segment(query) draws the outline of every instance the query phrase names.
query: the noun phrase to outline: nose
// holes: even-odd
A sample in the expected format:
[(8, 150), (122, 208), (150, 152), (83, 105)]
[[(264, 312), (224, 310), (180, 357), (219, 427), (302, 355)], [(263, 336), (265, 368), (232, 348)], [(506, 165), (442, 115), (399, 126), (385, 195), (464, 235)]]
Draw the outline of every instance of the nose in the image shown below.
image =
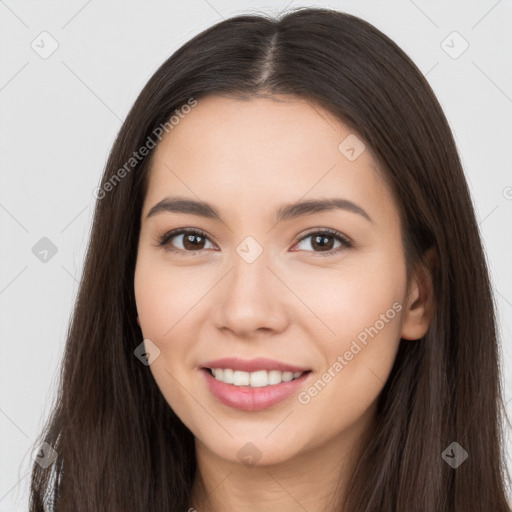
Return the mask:
[(270, 332), (277, 333), (285, 330), (289, 320), (286, 301), (290, 301), (290, 293), (267, 257), (265, 251), (251, 264), (235, 253), (232, 266), (217, 290), (215, 298), (214, 315), (214, 323), (218, 329), (230, 332), (239, 337), (248, 338), (255, 336), (259, 332)]

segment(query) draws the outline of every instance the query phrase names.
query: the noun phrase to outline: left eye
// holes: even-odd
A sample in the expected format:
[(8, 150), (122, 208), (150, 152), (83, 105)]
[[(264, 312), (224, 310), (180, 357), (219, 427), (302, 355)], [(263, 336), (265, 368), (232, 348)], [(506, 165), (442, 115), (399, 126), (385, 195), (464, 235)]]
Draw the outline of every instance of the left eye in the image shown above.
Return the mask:
[[(336, 231), (326, 230), (311, 233), (302, 238), (299, 242), (299, 244), (311, 238), (310, 246), (314, 248), (319, 248), (319, 251), (314, 250), (313, 252), (325, 253), (325, 255), (336, 253), (344, 246), (348, 248), (353, 246), (348, 239), (340, 233)], [(331, 240), (338, 240), (339, 244), (337, 248), (333, 248), (333, 242), (328, 241)]]
[[(209, 248), (205, 246), (207, 240), (213, 246), (204, 232), (197, 230), (185, 229), (181, 229), (176, 231), (172, 231), (166, 234), (158, 240), (158, 246), (166, 246), (172, 251), (178, 253), (189, 253), (198, 252), (202, 249)], [(352, 243), (342, 234), (334, 230), (319, 230), (310, 233), (300, 239), (296, 245), (299, 245), (309, 239), (311, 239), (310, 246), (314, 250), (309, 252), (316, 252), (320, 255), (330, 255), (337, 252), (344, 247), (348, 248), (352, 247)], [(182, 247), (174, 248), (171, 240), (182, 236), (181, 242)], [(329, 240), (338, 240), (339, 244), (337, 248), (333, 248), (333, 242)]]

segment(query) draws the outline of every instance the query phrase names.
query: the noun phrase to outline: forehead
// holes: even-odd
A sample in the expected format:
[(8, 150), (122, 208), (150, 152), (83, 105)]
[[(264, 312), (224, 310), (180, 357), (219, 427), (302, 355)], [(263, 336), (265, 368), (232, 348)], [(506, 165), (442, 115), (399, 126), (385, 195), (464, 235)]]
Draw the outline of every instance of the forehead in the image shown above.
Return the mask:
[(163, 138), (156, 148), (149, 174), (149, 181), (144, 211), (168, 195), (180, 195), (213, 203), (223, 209), (237, 208), (251, 215), (256, 213), (262, 215), (274, 205), (308, 199), (343, 197), (360, 204), (375, 218), (384, 216), (387, 221), (397, 214), (390, 191), (377, 170), (378, 165), (367, 146), (342, 121), (320, 106), (307, 100), (293, 97), (278, 97), (279, 101), (268, 98), (244, 100), (213, 96), (200, 100)]

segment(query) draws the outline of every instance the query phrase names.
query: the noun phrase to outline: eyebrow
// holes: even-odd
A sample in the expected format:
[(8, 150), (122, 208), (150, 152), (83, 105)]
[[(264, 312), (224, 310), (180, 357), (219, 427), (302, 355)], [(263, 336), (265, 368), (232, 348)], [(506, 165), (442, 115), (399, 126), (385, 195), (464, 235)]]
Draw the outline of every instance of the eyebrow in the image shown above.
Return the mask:
[[(365, 210), (355, 203), (349, 200), (341, 198), (324, 199), (308, 200), (284, 205), (279, 208), (276, 215), (276, 222), (279, 222), (303, 216), (324, 212), (338, 210), (344, 210), (361, 215), (370, 222), (374, 222)], [(166, 197), (152, 207), (148, 213), (146, 219), (163, 212), (168, 212), (195, 215), (222, 221), (221, 215), (215, 207), (208, 203), (180, 197)]]

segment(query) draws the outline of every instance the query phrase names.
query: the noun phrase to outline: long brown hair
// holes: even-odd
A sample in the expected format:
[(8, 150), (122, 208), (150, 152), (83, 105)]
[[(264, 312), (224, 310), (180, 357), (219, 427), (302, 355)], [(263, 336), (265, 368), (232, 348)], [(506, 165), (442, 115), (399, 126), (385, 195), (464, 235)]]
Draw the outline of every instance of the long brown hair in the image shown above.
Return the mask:
[[(47, 469), (34, 462), (31, 482), (30, 511), (42, 512), (44, 503), (53, 503), (56, 511), (80, 512), (183, 511), (189, 508), (191, 488), (196, 469), (193, 436), (167, 404), (148, 369), (133, 354), (143, 340), (137, 324), (133, 282), (142, 205), (147, 185), (146, 176), (152, 152), (136, 161), (129, 160), (163, 127), (170, 131), (169, 119), (183, 107), (208, 95), (222, 95), (240, 99), (287, 94), (302, 97), (325, 107), (353, 130), (372, 149), (396, 197), (401, 215), (408, 267), (423, 260), (427, 249), (433, 247), (439, 257), (433, 275), (436, 309), (427, 335), (418, 342), (401, 343), (394, 367), (379, 398), (377, 427), (364, 448), (345, 495), (344, 510), (382, 512), (508, 512), (505, 490), (508, 482), (502, 439), (504, 413), (495, 312), (487, 265), (469, 191), (450, 128), (429, 84), (409, 57), (389, 37), (357, 17), (329, 9), (301, 8), (276, 18), (264, 15), (241, 15), (218, 23), (183, 45), (158, 69), (141, 92), (119, 132), (104, 171), (79, 291), (68, 333), (58, 391), (53, 410), (37, 443), (47, 442), (58, 457)], [(452, 457), (459, 446), (470, 456), (454, 470), (442, 455)]]

